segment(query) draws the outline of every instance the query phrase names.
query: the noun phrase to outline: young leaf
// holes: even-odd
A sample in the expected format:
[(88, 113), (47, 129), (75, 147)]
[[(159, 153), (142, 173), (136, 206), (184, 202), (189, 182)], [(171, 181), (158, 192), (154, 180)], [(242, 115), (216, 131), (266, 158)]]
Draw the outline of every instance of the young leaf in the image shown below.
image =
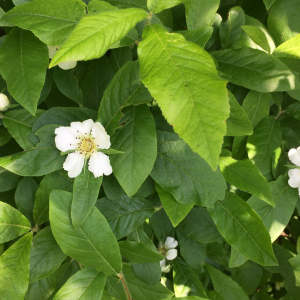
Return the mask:
[(141, 21), (148, 15), (143, 9), (130, 8), (130, 9), (106, 11), (96, 15), (89, 15), (80, 20), (76, 27), (69, 36), (67, 40), (55, 55), (50, 64), (50, 68), (61, 62), (68, 61), (87, 60), (99, 58), (116, 42), (123, 38), (128, 33), (130, 29), (134, 28), (137, 22)]
[(91, 212), (82, 226), (76, 229), (72, 226), (71, 215), (72, 194), (64, 191), (52, 191), (50, 195), (50, 221), (51, 227), (54, 237), (65, 254), (77, 260), (87, 266), (94, 266), (97, 270), (102, 272), (105, 274), (110, 275), (119, 273), (121, 269), (121, 258), (118, 245), (116, 239), (103, 215), (95, 208)]
[(37, 114), (36, 113), (38, 101), (45, 81), (46, 71), (49, 61), (48, 50), (45, 44), (40, 41), (30, 32), (20, 29), (12, 29), (9, 34), (0, 50), (0, 70), (1, 74), (7, 83), (8, 90), (15, 99), (19, 103), (33, 115)]
[[(151, 176), (163, 189), (169, 192), (174, 196), (175, 200), (184, 205), (189, 204), (196, 204), (205, 206), (210, 205), (211, 207), (216, 200), (224, 198), (224, 192), (226, 188), (225, 181), (218, 168), (217, 172), (213, 172), (207, 163), (197, 154), (192, 151), (186, 143), (175, 134), (167, 132), (158, 132), (158, 155), (152, 171)], [(172, 177), (172, 181), (168, 180)]]
[(68, 280), (58, 292), (55, 296), (53, 300), (65, 300), (70, 299), (75, 300), (86, 299), (101, 300), (106, 280), (106, 276), (102, 273), (99, 272), (92, 267), (85, 267), (74, 275), (69, 278)]
[(148, 9), (152, 11), (156, 14), (160, 12), (165, 9), (173, 7), (185, 1), (183, 0), (147, 0), (147, 5)]
[(240, 198), (234, 194), (226, 191), (226, 196), (224, 200), (216, 202), (214, 208), (207, 208), (218, 229), (228, 243), (232, 246), (237, 249), (237, 251), (246, 257), (264, 266), (276, 265), (277, 262), (272, 250), (271, 240), (268, 232), (262, 221), (252, 208)]
[(192, 150), (198, 153), (206, 160), (213, 169), (216, 169), (218, 158), (226, 129), (226, 125), (224, 121), (229, 116), (229, 106), (225, 86), (225, 81), (220, 80), (217, 74), (213, 60), (202, 48), (192, 43), (185, 40), (181, 35), (167, 32), (160, 25), (150, 25), (145, 28), (143, 34), (144, 39), (139, 45), (138, 51), (141, 69), (141, 79), (158, 103), (161, 108), (164, 115), (169, 123), (174, 125), (174, 130), (188, 143)]
[(273, 55), (277, 57), (286, 57), (299, 59), (300, 57), (299, 51), (300, 49), (300, 35), (298, 35), (294, 37), (285, 42), (279, 46), (274, 50)]
[(40, 0), (38, 1), (32, 1), (20, 6), (15, 7), (3, 16), (2, 19), (24, 29), (30, 30), (42, 41), (46, 44), (54, 46), (61, 45), (70, 34), (80, 19), (85, 16), (85, 5), (82, 1), (72, 0), (65, 0), (62, 2), (59, 0)]
[(150, 218), (154, 211), (153, 207), (151, 202), (143, 199), (135, 198), (131, 198), (124, 196), (120, 198), (112, 201), (107, 198), (103, 198), (97, 201), (96, 206), (105, 217), (107, 220), (117, 239), (118, 240), (131, 233), (135, 229), (141, 225), (148, 218)]
[(79, 227), (83, 224), (93, 208), (94, 208), (96, 201), (97, 201), (100, 188), (102, 181), (103, 176), (95, 178), (93, 174), (86, 168), (83, 172), (75, 178), (73, 189), (73, 196), (72, 200), (71, 213), (72, 223), (75, 228)]
[(9, 205), (3, 202), (0, 202), (0, 244), (4, 243), (8, 241), (12, 240), (17, 237), (26, 233), (31, 230), (31, 226), (29, 221), (17, 210)]
[(33, 234), (29, 233), (22, 237), (0, 256), (0, 277), (1, 279), (0, 284), (1, 298), (4, 299), (17, 300), (24, 299), (25, 294), (27, 290), (29, 282), (29, 269), (30, 261), (29, 263), (31, 241), (32, 239), (32, 235)]
[(184, 36), (185, 39), (198, 45), (203, 48), (204, 48), (206, 44), (210, 38), (213, 32), (213, 28), (209, 26), (205, 27), (202, 27), (194, 29), (188, 30), (179, 31), (175, 32), (178, 33)]

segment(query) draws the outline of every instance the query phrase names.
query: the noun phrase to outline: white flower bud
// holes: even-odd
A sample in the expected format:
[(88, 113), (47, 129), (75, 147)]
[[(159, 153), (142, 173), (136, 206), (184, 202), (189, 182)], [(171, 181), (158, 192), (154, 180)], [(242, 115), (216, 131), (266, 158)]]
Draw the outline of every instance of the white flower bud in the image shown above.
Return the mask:
[(62, 62), (57, 65), (62, 69), (65, 70), (74, 69), (72, 68), (76, 67), (77, 63), (77, 61), (65, 61), (67, 62)]
[(10, 103), (7, 96), (5, 94), (1, 93), (0, 94), (0, 111), (5, 111), (9, 105)]

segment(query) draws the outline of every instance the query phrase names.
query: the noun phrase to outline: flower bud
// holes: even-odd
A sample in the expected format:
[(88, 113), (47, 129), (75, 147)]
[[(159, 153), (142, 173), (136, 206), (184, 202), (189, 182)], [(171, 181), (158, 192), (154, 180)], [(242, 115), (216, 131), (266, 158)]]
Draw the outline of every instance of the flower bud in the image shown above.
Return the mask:
[(0, 94), (0, 111), (5, 111), (8, 107), (10, 103), (7, 96), (5, 94), (1, 93)]

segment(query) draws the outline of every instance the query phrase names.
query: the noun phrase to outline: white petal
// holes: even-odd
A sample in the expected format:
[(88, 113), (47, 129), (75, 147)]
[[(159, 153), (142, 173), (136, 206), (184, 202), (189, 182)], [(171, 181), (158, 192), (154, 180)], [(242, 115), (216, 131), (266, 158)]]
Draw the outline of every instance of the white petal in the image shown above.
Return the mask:
[(52, 59), (60, 47), (61, 46), (51, 46), (47, 45), (49, 52), (49, 58)]
[(55, 129), (55, 135), (56, 133), (55, 142), (56, 146), (60, 151), (64, 152), (70, 150), (72, 150), (76, 148), (78, 143), (78, 140), (76, 140), (76, 135), (75, 135), (73, 130), (69, 127), (60, 127)]
[(96, 144), (100, 147), (97, 148), (104, 149), (109, 149), (111, 145), (110, 141), (110, 137), (106, 132), (103, 126), (99, 122), (95, 122), (92, 128), (92, 135), (95, 139)]
[(167, 249), (171, 249), (176, 247), (178, 245), (178, 241), (176, 240), (172, 237), (167, 237), (165, 242), (165, 246)]
[(84, 132), (83, 127), (81, 122), (71, 122), (70, 127), (77, 133), (84, 134)]
[(0, 111), (3, 111), (7, 109), (7, 105), (8, 107), (10, 103), (8, 98), (5, 94), (1, 93), (0, 94)]
[(292, 149), (288, 152), (289, 160), (293, 163), (298, 166), (300, 166), (300, 147), (296, 148), (298, 149)]
[(160, 266), (163, 271), (166, 267), (166, 259), (164, 259), (160, 261)]
[(67, 62), (62, 62), (57, 65), (62, 69), (65, 70), (74, 69), (72, 68), (76, 67), (77, 63), (77, 61), (65, 61)]
[(83, 122), (82, 123), (84, 134), (90, 134), (93, 126), (94, 124), (93, 120), (91, 119), (87, 119), (89, 120), (86, 120)]
[(177, 256), (177, 249), (169, 249), (167, 252), (166, 257), (168, 260), (172, 260), (176, 258)]
[(82, 155), (78, 152), (69, 153), (63, 165), (64, 170), (66, 170), (68, 171), (68, 175), (70, 178), (74, 178), (78, 176), (81, 172), (83, 168), (84, 164), (84, 155)]
[(288, 172), (288, 174), (290, 178), (288, 181), (288, 183), (292, 188), (296, 188), (300, 187), (300, 170), (298, 169), (290, 169)]
[(100, 152), (96, 152), (91, 155), (88, 165), (89, 163), (88, 169), (94, 174), (95, 178), (105, 175), (107, 176), (111, 174), (112, 172), (112, 168), (110, 164), (110, 161), (108, 156)]

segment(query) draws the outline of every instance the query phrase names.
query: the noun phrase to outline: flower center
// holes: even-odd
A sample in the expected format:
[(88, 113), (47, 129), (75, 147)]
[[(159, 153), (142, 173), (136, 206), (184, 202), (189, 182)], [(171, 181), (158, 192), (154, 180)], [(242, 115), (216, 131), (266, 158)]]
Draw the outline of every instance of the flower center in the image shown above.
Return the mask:
[(83, 136), (79, 138), (80, 140), (78, 144), (78, 152), (79, 150), (81, 154), (83, 154), (88, 157), (97, 150), (97, 145), (96, 145), (93, 137), (91, 136)]
[(165, 248), (165, 246), (161, 246), (158, 250), (161, 255), (166, 256), (168, 249)]

